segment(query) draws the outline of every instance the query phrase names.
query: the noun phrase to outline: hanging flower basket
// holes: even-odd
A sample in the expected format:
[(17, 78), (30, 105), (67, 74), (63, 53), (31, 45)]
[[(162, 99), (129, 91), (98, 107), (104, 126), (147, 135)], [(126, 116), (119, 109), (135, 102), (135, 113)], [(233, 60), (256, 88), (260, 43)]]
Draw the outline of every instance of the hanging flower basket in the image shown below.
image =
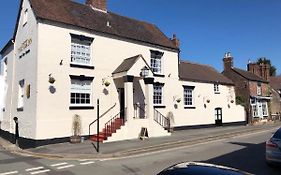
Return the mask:
[(49, 83), (53, 84), (55, 81), (56, 81), (54, 77), (50, 76), (49, 77)]
[(110, 82), (109, 81), (105, 81), (104, 84), (107, 88), (110, 84)]
[(176, 101), (178, 103), (182, 102), (181, 101), (181, 98), (177, 98)]
[(234, 100), (231, 100), (231, 103), (234, 103)]
[(210, 103), (210, 99), (207, 99), (207, 103)]

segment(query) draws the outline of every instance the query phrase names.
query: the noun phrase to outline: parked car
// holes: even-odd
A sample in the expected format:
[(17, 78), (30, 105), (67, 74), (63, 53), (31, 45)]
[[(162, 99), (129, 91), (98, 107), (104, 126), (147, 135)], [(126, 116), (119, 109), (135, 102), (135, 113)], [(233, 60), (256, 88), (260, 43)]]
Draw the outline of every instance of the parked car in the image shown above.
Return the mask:
[(266, 162), (270, 165), (281, 165), (281, 128), (279, 128), (266, 143)]
[(159, 175), (250, 175), (250, 173), (244, 172), (240, 170), (228, 167), (211, 164), (202, 163), (194, 162), (187, 162), (185, 163), (181, 163), (177, 164), (165, 169), (158, 174)]

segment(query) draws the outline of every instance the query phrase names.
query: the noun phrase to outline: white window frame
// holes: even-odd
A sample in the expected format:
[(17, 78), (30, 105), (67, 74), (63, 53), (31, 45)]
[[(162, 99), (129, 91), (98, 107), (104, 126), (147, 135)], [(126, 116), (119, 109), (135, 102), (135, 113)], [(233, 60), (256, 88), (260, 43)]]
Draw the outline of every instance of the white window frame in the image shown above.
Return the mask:
[(219, 84), (215, 83), (214, 86), (214, 93), (216, 94), (220, 94)]
[(161, 75), (163, 74), (163, 63), (162, 58), (164, 53), (162, 52), (152, 50), (150, 51), (151, 53), (150, 65), (153, 72), (153, 73)]
[[(71, 78), (70, 89), (70, 106), (75, 106), (73, 107), (82, 106), (92, 106), (92, 85), (93, 81), (91, 80), (80, 80), (75, 78)], [(87, 86), (85, 87), (83, 89), (83, 86)], [(80, 82), (80, 86), (79, 84)], [(85, 102), (82, 102), (83, 101)], [(87, 102), (88, 101), (90, 102)]]
[(81, 40), (72, 37), (71, 40), (71, 64), (78, 65), (87, 66), (91, 66), (93, 65), (92, 56), (92, 41), (86, 40)]
[(257, 87), (257, 95), (262, 95), (262, 88), (261, 84), (258, 84)]
[(18, 98), (17, 109), (23, 109), (24, 105), (24, 84), (25, 84), (24, 80), (20, 80), (22, 81), (19, 81), (18, 88)]
[[(183, 97), (184, 107), (193, 107), (195, 106), (194, 91), (194, 87), (184, 86), (183, 93)], [(191, 102), (190, 100), (191, 98)]]
[(153, 103), (155, 106), (159, 105), (163, 105), (164, 103), (164, 85), (162, 84), (158, 84), (160, 85), (154, 85), (153, 88)]
[(262, 102), (262, 115), (264, 116), (268, 116), (268, 107), (267, 102)]
[(23, 13), (23, 25), (24, 27), (27, 23), (28, 19), (28, 9), (26, 8)]

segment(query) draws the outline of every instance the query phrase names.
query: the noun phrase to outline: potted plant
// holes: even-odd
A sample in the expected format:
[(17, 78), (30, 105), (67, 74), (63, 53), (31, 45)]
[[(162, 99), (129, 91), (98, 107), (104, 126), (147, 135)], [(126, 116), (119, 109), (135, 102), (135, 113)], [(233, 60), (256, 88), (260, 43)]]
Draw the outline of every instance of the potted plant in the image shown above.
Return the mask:
[(80, 143), (81, 141), (81, 127), (82, 129), (81, 125), (82, 127), (81, 122), (81, 117), (79, 115), (75, 114), (73, 117), (72, 126), (72, 136), (70, 138), (70, 142), (73, 143)]

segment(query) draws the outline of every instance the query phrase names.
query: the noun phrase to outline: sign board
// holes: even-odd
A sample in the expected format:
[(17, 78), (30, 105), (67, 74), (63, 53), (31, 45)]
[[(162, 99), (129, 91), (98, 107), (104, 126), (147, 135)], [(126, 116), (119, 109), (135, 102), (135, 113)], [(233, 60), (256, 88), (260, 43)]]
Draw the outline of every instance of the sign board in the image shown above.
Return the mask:
[(142, 127), (141, 130), (140, 135), (140, 139), (143, 140), (146, 138), (148, 138), (148, 132), (146, 127)]

